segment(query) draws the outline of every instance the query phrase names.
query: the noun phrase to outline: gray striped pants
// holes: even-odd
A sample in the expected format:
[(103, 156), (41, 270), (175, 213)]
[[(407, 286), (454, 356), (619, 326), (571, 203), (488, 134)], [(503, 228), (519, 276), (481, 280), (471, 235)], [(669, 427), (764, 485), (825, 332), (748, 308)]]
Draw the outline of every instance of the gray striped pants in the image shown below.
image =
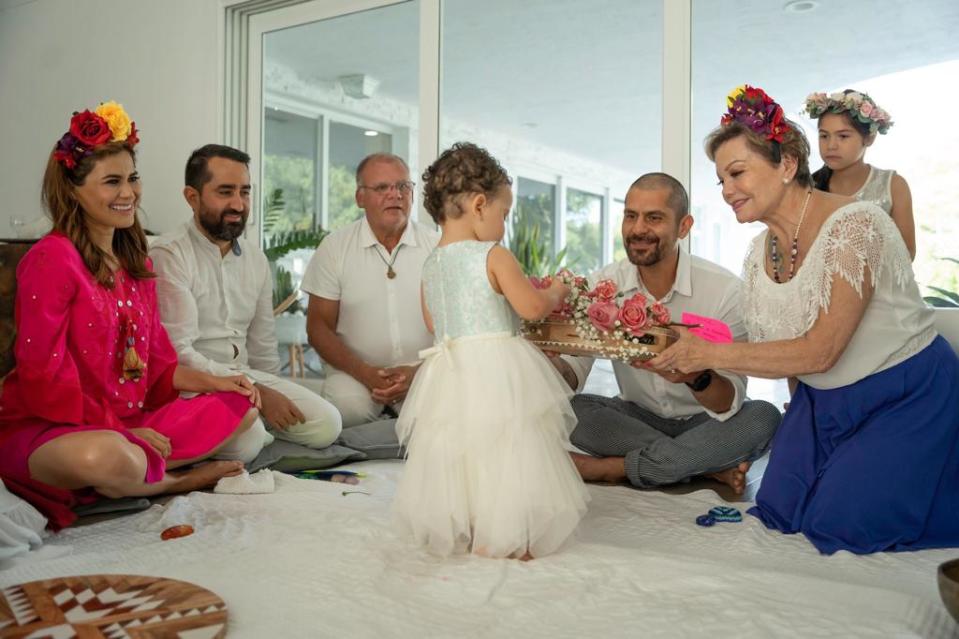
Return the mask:
[(661, 417), (632, 402), (620, 399), (587, 394), (575, 395), (571, 403), (579, 422), (569, 438), (575, 446), (595, 456), (624, 456), (627, 478), (636, 487), (648, 487), (676, 483), (693, 476), (720, 471), (757, 458), (764, 454), (781, 421), (782, 415), (776, 407), (768, 402), (747, 399), (735, 415), (722, 422), (712, 418), (705, 412), (683, 419)]

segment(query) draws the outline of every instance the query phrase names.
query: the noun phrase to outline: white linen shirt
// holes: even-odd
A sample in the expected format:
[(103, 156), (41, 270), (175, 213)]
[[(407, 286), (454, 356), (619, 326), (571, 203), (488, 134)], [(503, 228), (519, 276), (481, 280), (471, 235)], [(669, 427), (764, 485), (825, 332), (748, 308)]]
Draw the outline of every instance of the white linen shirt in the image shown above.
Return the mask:
[[(735, 341), (745, 341), (746, 331), (741, 315), (740, 296), (741, 280), (729, 271), (711, 262), (680, 250), (675, 281), (669, 292), (658, 301), (668, 308), (673, 321), (681, 321), (683, 311), (721, 320), (729, 326)], [(722, 413), (715, 413), (699, 403), (685, 384), (669, 382), (654, 372), (636, 369), (628, 364), (615, 360), (612, 367), (620, 389), (620, 398), (634, 403), (664, 418), (686, 418), (703, 412), (720, 421), (725, 421), (738, 412), (745, 398), (747, 380), (745, 376), (719, 371), (715, 371), (733, 384), (735, 394), (729, 410)], [(603, 279), (612, 279), (627, 298), (639, 291), (652, 301), (653, 297), (639, 278), (637, 267), (625, 258), (589, 275), (590, 286)], [(581, 391), (593, 363), (593, 358), (563, 356), (576, 373)]]
[[(300, 287), (308, 294), (340, 302), (335, 334), (359, 357), (373, 366), (393, 366), (413, 364), (419, 360), (418, 352), (432, 345), (433, 338), (426, 328), (421, 309), (421, 277), (423, 264), (438, 242), (439, 234), (411, 220), (392, 254), (377, 240), (365, 217), (327, 236), (312, 256)], [(392, 260), (395, 279), (387, 278), (387, 265)]]
[(201, 233), (191, 219), (178, 229), (155, 240), (149, 251), (158, 275), (157, 294), (162, 321), (177, 352), (180, 364), (219, 375), (237, 374), (250, 369), (276, 374), (280, 371), (272, 301), (273, 282), (267, 258), (255, 242), (246, 238), (238, 238), (239, 256), (232, 250), (221, 256), (220, 248)]

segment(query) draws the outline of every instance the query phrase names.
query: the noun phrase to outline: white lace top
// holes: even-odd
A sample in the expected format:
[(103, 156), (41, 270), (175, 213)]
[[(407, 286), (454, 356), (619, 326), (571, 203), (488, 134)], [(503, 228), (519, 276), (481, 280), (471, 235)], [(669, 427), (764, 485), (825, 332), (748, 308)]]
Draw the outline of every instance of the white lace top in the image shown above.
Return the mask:
[(882, 208), (886, 213), (891, 215), (892, 209), (892, 203), (891, 182), (892, 178), (895, 174), (894, 170), (879, 169), (870, 165), (870, 172), (865, 183), (852, 197), (856, 198), (857, 200), (874, 202)]
[(825, 389), (848, 385), (901, 362), (931, 343), (937, 334), (933, 326), (933, 314), (922, 299), (915, 281), (908, 252), (897, 228), (889, 216), (872, 202), (854, 202), (839, 208), (827, 219), (793, 279), (778, 285), (766, 274), (764, 266), (767, 231), (754, 238), (744, 264), (743, 313), (750, 342), (760, 342), (793, 339), (806, 333), (813, 325), (822, 309), (828, 312), (833, 281), (837, 275), (850, 283), (860, 294), (867, 266), (874, 292), (858, 327), (836, 365), (827, 372), (800, 376), (800, 380), (816, 388)]

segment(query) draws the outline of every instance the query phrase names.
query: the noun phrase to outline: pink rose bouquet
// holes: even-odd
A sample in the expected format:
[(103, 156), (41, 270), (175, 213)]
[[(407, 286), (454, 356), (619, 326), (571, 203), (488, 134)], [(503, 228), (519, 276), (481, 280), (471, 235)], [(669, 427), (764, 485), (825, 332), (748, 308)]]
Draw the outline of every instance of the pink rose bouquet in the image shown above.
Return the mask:
[(627, 298), (618, 288), (615, 282), (608, 279), (599, 281), (591, 289), (585, 278), (573, 274), (568, 271), (561, 271), (552, 277), (530, 278), (535, 288), (547, 288), (554, 278), (561, 278), (570, 288), (570, 293), (544, 322), (526, 322), (524, 332), (536, 342), (536, 335), (541, 335), (544, 324), (567, 326), (567, 335), (577, 342), (579, 349), (607, 357), (612, 357), (626, 361), (642, 357), (652, 356), (649, 346), (660, 342), (662, 330), (671, 324), (670, 312), (659, 302), (651, 302), (640, 292)]

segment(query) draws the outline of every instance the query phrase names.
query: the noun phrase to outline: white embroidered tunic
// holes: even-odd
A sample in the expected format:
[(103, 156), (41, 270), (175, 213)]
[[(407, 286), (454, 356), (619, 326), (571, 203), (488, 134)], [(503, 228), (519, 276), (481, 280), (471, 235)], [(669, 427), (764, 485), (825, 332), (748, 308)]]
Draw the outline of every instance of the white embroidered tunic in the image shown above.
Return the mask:
[(744, 264), (743, 313), (750, 342), (761, 342), (793, 339), (808, 332), (822, 311), (828, 313), (834, 278), (838, 276), (849, 282), (860, 295), (867, 273), (874, 290), (860, 323), (837, 363), (827, 372), (798, 376), (801, 381), (817, 389), (836, 388), (850, 384), (900, 363), (930, 344), (937, 334), (933, 326), (933, 314), (922, 299), (915, 281), (908, 252), (896, 226), (882, 209), (870, 202), (854, 202), (839, 208), (826, 220), (794, 278), (782, 284), (775, 283), (765, 272), (765, 251), (767, 231), (754, 238)]

